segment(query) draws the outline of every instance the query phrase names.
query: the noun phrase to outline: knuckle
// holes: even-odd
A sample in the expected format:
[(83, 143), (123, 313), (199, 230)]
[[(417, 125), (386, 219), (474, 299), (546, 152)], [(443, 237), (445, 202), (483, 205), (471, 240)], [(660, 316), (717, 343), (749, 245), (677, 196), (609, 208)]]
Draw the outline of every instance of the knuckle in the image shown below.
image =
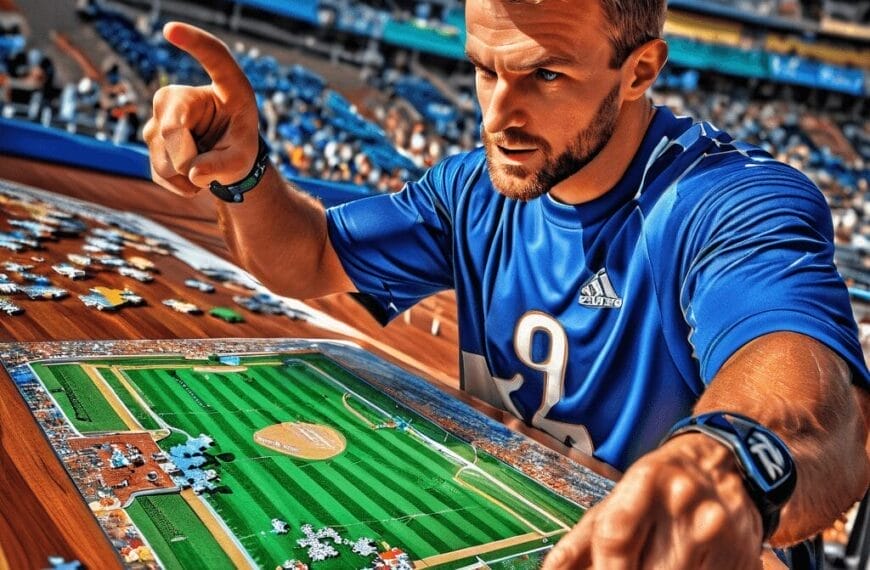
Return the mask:
[(593, 533), (593, 540), (599, 548), (609, 552), (614, 552), (623, 551), (631, 545), (634, 539), (634, 523), (635, 517), (626, 511), (621, 509), (612, 512), (600, 518), (596, 523)]
[(153, 106), (155, 114), (161, 112), (172, 98), (174, 86), (170, 85), (161, 88), (156, 91), (153, 97)]
[(149, 147), (151, 146), (157, 131), (157, 123), (156, 119), (152, 116), (146, 123), (143, 128), (142, 134), (144, 140)]
[(166, 121), (162, 121), (158, 128), (158, 132), (161, 138), (165, 140), (171, 137), (181, 129), (181, 126), (174, 122)]
[(720, 537), (730, 528), (728, 512), (724, 505), (715, 501), (708, 501), (700, 505), (696, 510), (693, 523), (695, 541), (701, 543), (710, 544)]
[(169, 85), (159, 89), (155, 94), (153, 100), (154, 116), (165, 116), (172, 118), (176, 117), (190, 106), (193, 96), (193, 88), (188, 86), (178, 85)]
[(155, 175), (164, 179), (168, 179), (178, 174), (177, 171), (166, 161), (158, 160), (151, 163), (152, 179), (154, 179)]
[(156, 173), (160, 176), (167, 179), (179, 174), (174, 167), (165, 150), (159, 150), (151, 153), (151, 162), (152, 174)]
[(667, 484), (667, 489), (669, 504), (673, 512), (681, 512), (690, 509), (693, 504), (697, 502), (701, 494), (701, 490), (697, 482), (691, 477), (684, 474), (675, 474)]
[(633, 484), (650, 484), (656, 478), (657, 472), (656, 466), (649, 462), (640, 463), (640, 462), (631, 467), (631, 475)]
[(161, 172), (159, 168), (153, 164), (151, 166), (151, 177), (154, 182), (164, 188), (169, 188), (166, 174)]

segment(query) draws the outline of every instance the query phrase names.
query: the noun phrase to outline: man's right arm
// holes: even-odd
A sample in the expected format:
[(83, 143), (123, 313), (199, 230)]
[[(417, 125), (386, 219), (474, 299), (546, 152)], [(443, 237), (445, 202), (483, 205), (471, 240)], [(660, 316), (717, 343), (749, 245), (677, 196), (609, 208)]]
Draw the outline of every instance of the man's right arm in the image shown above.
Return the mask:
[[(252, 88), (224, 43), (205, 31), (185, 24), (171, 23), (164, 28), (166, 39), (198, 60), (213, 81), (210, 85), (195, 87), (173, 85), (160, 89), (154, 96), (154, 115), (145, 126), (144, 135), (149, 148), (153, 180), (176, 194), (191, 196), (206, 188), (213, 179), (224, 185), (242, 180), (251, 170), (258, 151), (258, 112)], [(271, 164), (257, 186), (246, 194), (243, 203), (218, 203), (218, 214), (226, 242), (238, 262), (276, 293), (301, 298), (310, 298), (354, 289), (329, 241), (324, 210), (319, 204), (284, 181)]]
[(221, 229), (228, 246), (237, 261), (271, 290), (277, 293), (302, 299), (355, 290), (329, 240), (325, 212), (319, 203), (284, 180), (270, 164), (266, 173), (257, 188), (246, 194), (242, 204), (219, 202), (218, 212)]

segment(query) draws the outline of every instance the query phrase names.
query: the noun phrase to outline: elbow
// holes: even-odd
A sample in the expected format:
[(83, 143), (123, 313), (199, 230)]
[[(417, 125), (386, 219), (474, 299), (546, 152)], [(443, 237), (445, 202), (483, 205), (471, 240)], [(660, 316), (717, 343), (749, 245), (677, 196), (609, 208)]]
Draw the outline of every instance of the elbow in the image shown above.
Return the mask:
[(280, 296), (303, 300), (321, 297), (329, 293), (323, 291), (322, 284), (324, 280), (319, 277), (320, 272), (314, 269), (302, 269), (298, 265), (291, 263), (287, 265), (262, 260), (252, 256), (240, 255), (236, 258), (240, 266), (271, 292)]
[(791, 545), (810, 537), (828, 528), (866, 495), (870, 481), (870, 442), (868, 438), (868, 416), (870, 396), (866, 390), (852, 385), (851, 390), (853, 396), (840, 412), (838, 418), (824, 423), (826, 433), (812, 443), (805, 442), (797, 458), (798, 478), (798, 489), (783, 510), (781, 526), (771, 540), (772, 545), (778, 547)]

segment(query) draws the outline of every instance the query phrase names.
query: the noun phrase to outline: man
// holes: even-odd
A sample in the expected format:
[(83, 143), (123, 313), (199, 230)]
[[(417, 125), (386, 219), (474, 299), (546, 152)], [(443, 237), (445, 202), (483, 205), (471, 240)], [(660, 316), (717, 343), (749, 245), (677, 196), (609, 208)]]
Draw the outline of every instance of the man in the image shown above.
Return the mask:
[[(546, 0), (538, 4), (500, 0), (467, 1), (467, 53), (475, 67), (485, 149), (449, 158), (397, 194), (356, 202), (326, 212), (283, 182), (257, 151), (257, 113), (251, 88), (221, 42), (201, 31), (178, 23), (166, 27), (166, 38), (199, 59), (214, 81), (209, 87), (167, 87), (155, 95), (154, 117), (146, 127), (155, 182), (183, 195), (208, 187), (220, 198), (219, 215), (227, 241), (236, 258), (274, 291), (302, 298), (354, 290), (366, 295), (385, 321), (438, 289), (456, 288), (460, 325), (464, 388), (574, 447), (591, 453), (626, 473), (609, 497), (589, 512), (548, 556), (548, 567), (642, 568), (759, 568), (761, 549), (792, 486), (789, 454), (797, 467), (796, 487), (769, 542), (776, 547), (791, 544), (819, 532), (867, 490), (868, 377), (844, 288), (832, 265), (831, 217), (819, 192), (801, 174), (712, 128), (652, 107), (644, 95), (666, 61), (667, 49), (661, 38), (664, 1)], [(659, 443), (675, 422), (693, 414), (671, 438)], [(737, 412), (747, 419), (714, 412)]]

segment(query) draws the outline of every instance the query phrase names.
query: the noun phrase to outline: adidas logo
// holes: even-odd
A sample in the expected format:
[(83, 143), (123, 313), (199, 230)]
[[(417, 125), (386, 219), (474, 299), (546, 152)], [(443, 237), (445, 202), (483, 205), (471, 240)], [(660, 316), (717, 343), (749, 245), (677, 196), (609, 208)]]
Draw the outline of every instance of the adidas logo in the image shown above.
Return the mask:
[(590, 307), (603, 308), (620, 308), (624, 302), (615, 291), (607, 275), (605, 268), (602, 268), (580, 289), (579, 304)]

